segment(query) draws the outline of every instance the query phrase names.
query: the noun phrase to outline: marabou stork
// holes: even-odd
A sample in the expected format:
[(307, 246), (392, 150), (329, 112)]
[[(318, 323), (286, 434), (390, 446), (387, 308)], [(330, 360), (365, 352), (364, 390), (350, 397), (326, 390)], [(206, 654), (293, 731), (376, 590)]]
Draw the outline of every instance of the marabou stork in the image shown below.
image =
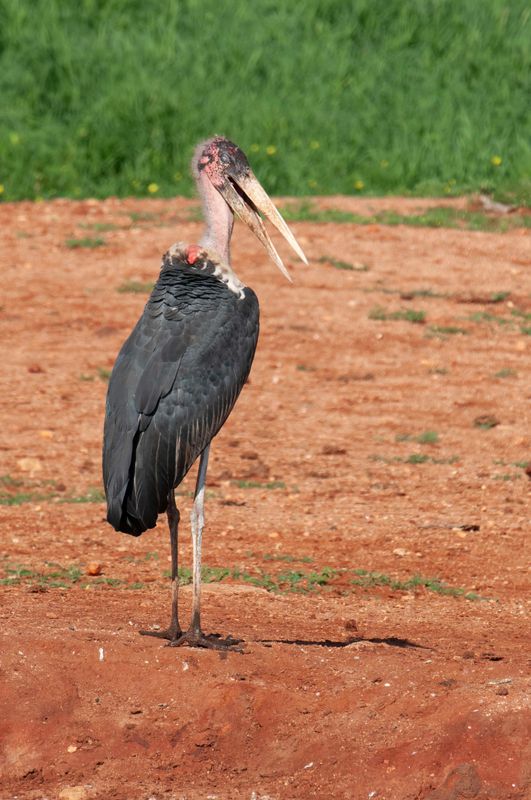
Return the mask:
[[(229, 140), (217, 136), (198, 145), (191, 166), (202, 199), (206, 227), (198, 244), (177, 243), (163, 256), (161, 272), (142, 315), (117, 357), (110, 379), (107, 398), (103, 450), (103, 472), (109, 523), (118, 531), (137, 536), (156, 525), (158, 514), (166, 511), (170, 530), (172, 595), (171, 620), (167, 630), (139, 632), (169, 640), (169, 646), (189, 645), (217, 649), (238, 649), (239, 640), (204, 634), (200, 626), (201, 550), (205, 483), (210, 443), (227, 419), (250, 372), (259, 331), (259, 305), (254, 291), (243, 284), (230, 266), (230, 242), (235, 212), (253, 231), (283, 274), (290, 278), (262, 223), (259, 211), (275, 226), (305, 263), (306, 259), (289, 228), (254, 175), (243, 152)], [(183, 633), (178, 620), (178, 526), (180, 517), (173, 492), (199, 457), (199, 465), (191, 519), (193, 550), (193, 608), (190, 628)]]

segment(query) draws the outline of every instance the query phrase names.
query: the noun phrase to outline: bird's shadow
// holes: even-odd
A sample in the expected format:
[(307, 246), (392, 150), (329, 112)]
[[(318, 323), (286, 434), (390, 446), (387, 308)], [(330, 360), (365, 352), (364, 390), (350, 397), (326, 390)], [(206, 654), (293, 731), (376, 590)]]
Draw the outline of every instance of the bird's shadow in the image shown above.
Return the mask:
[(431, 650), (432, 648), (409, 640), (397, 637), (367, 637), (357, 636), (342, 640), (328, 640), (330, 639), (318, 640), (288, 639), (267, 639), (255, 640), (255, 643), (270, 647), (274, 644), (283, 644), (313, 647), (340, 648), (345, 648), (358, 643), (364, 642), (376, 644), (382, 644), (393, 647), (402, 648), (410, 648)]

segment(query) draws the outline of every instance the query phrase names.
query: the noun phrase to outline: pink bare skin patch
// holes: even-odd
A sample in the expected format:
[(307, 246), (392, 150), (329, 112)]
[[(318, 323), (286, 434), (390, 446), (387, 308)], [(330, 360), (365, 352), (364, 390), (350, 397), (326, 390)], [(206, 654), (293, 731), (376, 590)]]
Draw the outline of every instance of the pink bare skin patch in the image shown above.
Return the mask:
[(200, 253), (202, 249), (199, 245), (190, 245), (187, 249), (186, 257), (189, 264), (194, 264), (198, 258)]

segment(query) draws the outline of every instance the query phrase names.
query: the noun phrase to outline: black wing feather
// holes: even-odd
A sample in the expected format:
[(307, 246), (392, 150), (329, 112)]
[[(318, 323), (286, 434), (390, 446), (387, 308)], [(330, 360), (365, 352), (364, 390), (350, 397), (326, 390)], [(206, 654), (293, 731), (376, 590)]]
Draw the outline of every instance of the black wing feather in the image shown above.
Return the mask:
[(142, 316), (120, 351), (110, 379), (104, 432), (103, 473), (108, 506), (108, 521), (118, 530), (137, 535), (156, 524), (157, 515), (165, 510), (170, 489), (180, 483), (194, 462), (222, 426), (232, 409), (249, 373), (258, 337), (258, 302), (253, 291), (246, 287), (243, 298), (233, 293), (217, 278), (193, 269), (186, 262), (175, 258), (163, 261), (163, 269)]

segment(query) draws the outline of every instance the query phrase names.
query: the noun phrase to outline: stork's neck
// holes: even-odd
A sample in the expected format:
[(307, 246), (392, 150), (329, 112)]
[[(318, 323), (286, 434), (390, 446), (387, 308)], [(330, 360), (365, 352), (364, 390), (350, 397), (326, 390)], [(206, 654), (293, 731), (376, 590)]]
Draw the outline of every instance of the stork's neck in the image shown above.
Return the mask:
[(205, 229), (199, 243), (203, 248), (215, 252), (225, 264), (230, 265), (230, 242), (234, 221), (234, 214), (222, 196), (216, 189), (205, 174), (201, 172), (197, 179), (197, 183), (202, 202), (205, 222)]

